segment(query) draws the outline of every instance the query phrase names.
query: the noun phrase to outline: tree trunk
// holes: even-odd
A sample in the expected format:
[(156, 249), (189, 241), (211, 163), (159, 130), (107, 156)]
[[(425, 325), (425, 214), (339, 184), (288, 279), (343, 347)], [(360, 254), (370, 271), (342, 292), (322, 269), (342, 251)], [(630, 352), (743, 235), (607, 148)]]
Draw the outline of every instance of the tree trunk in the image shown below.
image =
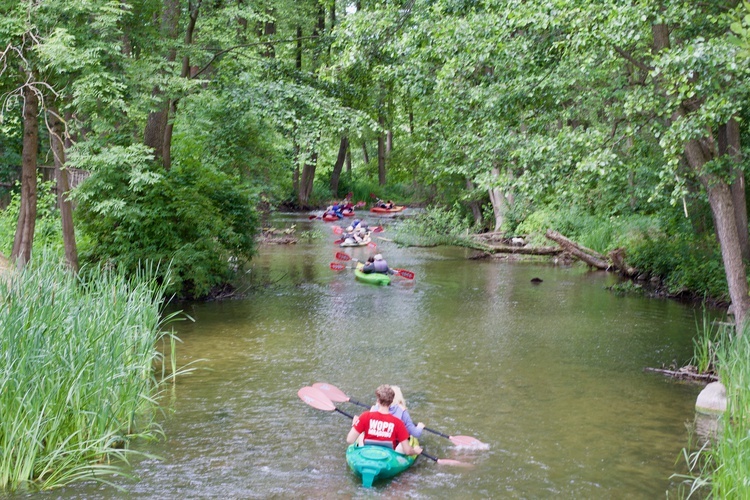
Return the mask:
[(66, 260), (68, 265), (74, 272), (78, 272), (79, 266), (72, 213), (73, 211), (72, 204), (67, 198), (70, 188), (67, 170), (65, 166), (64, 125), (55, 106), (50, 106), (48, 110), (51, 132), (50, 136), (51, 148), (54, 157), (55, 171), (57, 182), (57, 198), (61, 216), (63, 241)]
[[(472, 211), (475, 223), (480, 226), (483, 224), (483, 219), (481, 207), (480, 203), (475, 200), (469, 201), (469, 206)], [(471, 193), (475, 188), (472, 181), (470, 177), (466, 176), (466, 187)]]
[[(490, 200), (493, 208), (493, 212), (495, 220), (495, 224), (494, 231), (496, 232), (500, 231), (502, 224), (504, 223), (505, 217), (510, 207), (507, 198), (499, 188), (489, 188), (489, 194)], [(492, 167), (492, 178), (495, 179), (499, 178), (500, 172), (497, 167)]]
[(698, 175), (708, 194), (717, 236), (720, 244), (730, 297), (738, 335), (742, 335), (747, 312), (750, 307), (750, 297), (748, 297), (748, 287), (746, 270), (740, 246), (740, 241), (735, 220), (735, 210), (730, 187), (719, 177), (702, 170), (709, 159), (707, 151), (697, 140), (690, 140), (685, 147), (686, 157), (689, 165)]
[(309, 200), (313, 190), (313, 184), (317, 161), (317, 152), (313, 152), (310, 156), (309, 160), (305, 162), (300, 179), (299, 196), (299, 203), (300, 207), (307, 208), (309, 205)]
[(366, 142), (363, 141), (362, 146), (363, 156), (363, 160), (365, 164), (365, 165), (369, 164), (369, 158), (366, 145)]
[[(735, 207), (731, 187), (720, 177), (704, 170), (705, 165), (713, 158), (711, 148), (703, 141), (692, 139), (685, 144), (685, 157), (691, 169), (700, 180), (707, 192), (717, 237), (720, 244), (730, 298), (732, 303), (731, 310), (734, 315), (737, 335), (742, 335), (750, 303), (748, 292), (747, 274), (744, 261), (737, 221), (737, 210), (746, 210), (745, 207)], [(660, 24), (652, 27), (655, 54), (670, 46), (668, 27)], [(734, 125), (727, 123), (726, 143), (735, 142), (739, 147), (739, 138), (732, 138)], [(684, 106), (677, 110), (673, 119), (690, 113)]]
[(346, 172), (350, 175), (352, 170), (351, 151), (349, 145), (347, 146), (346, 159), (345, 161), (346, 165)]
[[(743, 170), (740, 168), (732, 168), (732, 174), (733, 180), (730, 186), (732, 195), (735, 217), (735, 222), (737, 227), (742, 256), (745, 261), (750, 260), (750, 239), (748, 233), (748, 223), (747, 206), (745, 190), (745, 179)], [(740, 147), (740, 136), (739, 123), (733, 118), (720, 128), (718, 136), (719, 150), (719, 155), (728, 155), (734, 164), (739, 166), (742, 161), (742, 157)]]
[[(377, 144), (378, 148), (378, 178), (380, 187), (386, 185), (386, 156), (385, 139), (382, 131), (378, 136), (378, 140)], [(383, 128), (385, 124), (385, 118), (381, 115), (379, 118), (379, 123)]]
[[(153, 148), (155, 157), (164, 161), (165, 140), (169, 111), (171, 106), (169, 101), (165, 101), (159, 104), (160, 109), (150, 112), (147, 118), (146, 127), (144, 131), (144, 144), (149, 147)], [(176, 40), (178, 33), (178, 28), (180, 9), (180, 4), (179, 0), (164, 0), (162, 15), (161, 26), (162, 36), (169, 40)], [(170, 63), (176, 61), (176, 49), (171, 47), (166, 56), (166, 60)], [(155, 87), (152, 92), (153, 97), (160, 97), (163, 93), (159, 87)]]
[(386, 131), (386, 156), (390, 156), (393, 146), (393, 133), (391, 130), (387, 130), (389, 131)]
[(297, 26), (296, 30), (297, 38), (295, 54), (295, 66), (297, 70), (302, 70), (302, 38), (303, 32), (301, 26)]
[(331, 188), (332, 195), (337, 198), (338, 196), (338, 186), (341, 172), (347, 156), (348, 144), (348, 136), (342, 135), (337, 159), (334, 165), (332, 173), (330, 186)]
[(11, 256), (11, 260), (15, 261), (16, 266), (20, 269), (30, 260), (33, 244), (35, 224), (37, 213), (37, 179), (36, 174), (37, 166), (39, 133), (38, 124), (39, 99), (34, 89), (27, 85), (23, 89), (24, 104), (23, 111), (23, 117), (24, 129), (22, 151), (21, 200), (19, 215)]
[[(174, 121), (176, 115), (178, 99), (172, 99), (169, 103), (169, 111), (165, 125), (164, 136), (162, 147), (162, 164), (167, 171), (171, 168), (171, 141), (173, 133)], [(190, 1), (189, 22), (186, 30), (185, 39), (185, 45), (188, 46), (192, 44), (193, 36), (201, 3), (201, 0), (197, 0), (196, 2)], [(190, 64), (189, 55), (184, 55), (181, 72), (181, 78), (190, 78)]]

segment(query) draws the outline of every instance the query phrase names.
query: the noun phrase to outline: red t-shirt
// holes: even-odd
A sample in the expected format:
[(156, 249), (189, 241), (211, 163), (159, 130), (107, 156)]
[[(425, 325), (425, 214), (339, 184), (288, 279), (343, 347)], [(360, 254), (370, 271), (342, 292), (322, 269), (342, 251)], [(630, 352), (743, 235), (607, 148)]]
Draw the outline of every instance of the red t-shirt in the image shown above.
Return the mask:
[(390, 414), (384, 414), (377, 412), (368, 411), (359, 416), (359, 421), (354, 428), (359, 432), (365, 432), (364, 439), (369, 439), (383, 441), (390, 441), (394, 443), (394, 448), (401, 442), (409, 439), (409, 434), (404, 423), (398, 418)]

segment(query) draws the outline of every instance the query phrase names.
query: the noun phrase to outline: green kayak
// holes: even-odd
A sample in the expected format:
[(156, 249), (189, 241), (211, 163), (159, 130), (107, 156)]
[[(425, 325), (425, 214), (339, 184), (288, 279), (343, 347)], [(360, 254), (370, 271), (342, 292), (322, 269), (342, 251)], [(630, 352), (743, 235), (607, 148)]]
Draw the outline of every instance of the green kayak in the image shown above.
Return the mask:
[(374, 480), (393, 477), (410, 467), (415, 462), (417, 455), (410, 456), (401, 454), (389, 448), (375, 445), (370, 445), (358, 446), (354, 444), (347, 447), (346, 459), (349, 466), (354, 472), (362, 478), (362, 483), (365, 488), (371, 487)]
[(391, 281), (391, 277), (387, 274), (381, 273), (365, 273), (360, 270), (364, 265), (360, 262), (354, 272), (355, 274), (355, 278), (362, 282), (379, 285), (389, 285)]

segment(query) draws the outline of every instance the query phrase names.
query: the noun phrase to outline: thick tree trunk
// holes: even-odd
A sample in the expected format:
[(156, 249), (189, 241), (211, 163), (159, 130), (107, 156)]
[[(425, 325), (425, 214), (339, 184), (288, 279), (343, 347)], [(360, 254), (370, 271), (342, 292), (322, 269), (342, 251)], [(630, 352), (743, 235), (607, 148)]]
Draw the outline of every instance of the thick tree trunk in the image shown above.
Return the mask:
[(347, 156), (348, 144), (349, 144), (348, 137), (344, 135), (341, 137), (339, 150), (336, 161), (333, 168), (330, 185), (333, 196), (337, 198), (338, 196), (338, 186), (341, 172)]
[(30, 260), (31, 256), (37, 212), (37, 180), (36, 176), (38, 153), (38, 142), (39, 136), (38, 123), (39, 101), (34, 89), (26, 85), (23, 90), (24, 103), (23, 112), (24, 130), (22, 144), (21, 204), (11, 257), (19, 269), (23, 267)]
[[(507, 199), (502, 191), (498, 188), (491, 188), (488, 193), (492, 204), (495, 223), (494, 232), (500, 231), (501, 227), (504, 222), (505, 216), (510, 207)], [(492, 178), (495, 179), (499, 178), (500, 173), (498, 167), (492, 167)]]
[(308, 160), (304, 164), (300, 179), (299, 198), (299, 206), (305, 208), (309, 206), (309, 200), (313, 190), (313, 184), (317, 161), (317, 152), (313, 152)]
[(702, 146), (698, 140), (691, 140), (685, 145), (686, 157), (689, 165), (698, 175), (708, 194), (709, 203), (711, 207), (716, 233), (720, 244), (727, 282), (735, 320), (737, 333), (742, 335), (747, 312), (750, 307), (750, 298), (748, 294), (747, 274), (740, 246), (740, 241), (735, 220), (735, 211), (730, 187), (721, 178), (710, 173), (704, 172), (703, 168), (709, 159), (709, 149)]
[[(734, 208), (735, 218), (742, 255), (745, 261), (750, 260), (750, 239), (748, 233), (748, 221), (744, 171), (740, 168), (733, 168), (732, 171), (733, 180), (730, 186), (731, 190)], [(739, 167), (742, 161), (740, 145), (740, 136), (739, 123), (733, 118), (720, 128), (718, 136), (719, 150), (719, 155), (728, 155), (731, 159), (733, 163)]]
[(70, 190), (70, 186), (67, 169), (65, 165), (64, 126), (57, 109), (51, 105), (48, 110), (51, 132), (50, 136), (51, 148), (54, 157), (55, 171), (57, 182), (57, 198), (61, 216), (63, 241), (66, 260), (68, 265), (74, 272), (78, 272), (79, 266), (72, 212), (73, 212), (72, 204), (67, 197)]

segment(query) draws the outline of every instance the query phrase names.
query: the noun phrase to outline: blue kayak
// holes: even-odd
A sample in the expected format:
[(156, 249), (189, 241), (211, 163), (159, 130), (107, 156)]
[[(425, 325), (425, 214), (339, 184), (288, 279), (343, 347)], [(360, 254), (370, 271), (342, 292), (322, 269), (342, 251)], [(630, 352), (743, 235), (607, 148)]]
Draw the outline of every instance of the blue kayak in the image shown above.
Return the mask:
[(371, 445), (358, 446), (354, 444), (347, 447), (346, 459), (349, 466), (356, 474), (362, 478), (362, 483), (365, 488), (370, 488), (376, 479), (382, 479), (391, 478), (409, 468), (416, 461), (417, 455), (404, 455), (384, 446)]

